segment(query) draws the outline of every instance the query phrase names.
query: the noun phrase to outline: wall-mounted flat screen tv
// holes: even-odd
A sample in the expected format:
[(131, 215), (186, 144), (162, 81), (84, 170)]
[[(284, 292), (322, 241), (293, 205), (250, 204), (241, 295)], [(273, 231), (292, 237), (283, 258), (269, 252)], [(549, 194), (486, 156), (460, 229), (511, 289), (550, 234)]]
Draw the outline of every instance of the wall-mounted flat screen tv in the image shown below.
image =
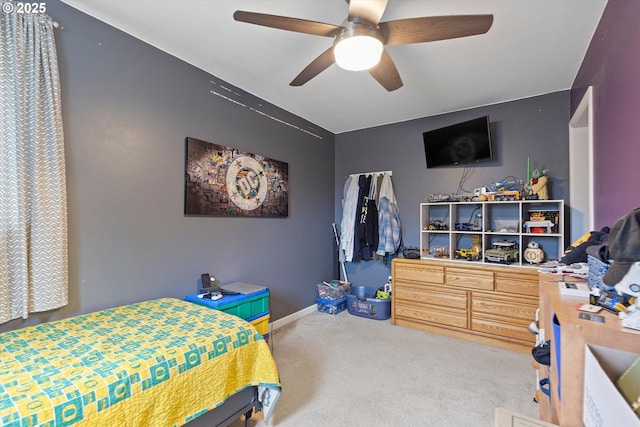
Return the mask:
[(423, 137), (427, 168), (431, 168), (474, 163), (492, 159), (492, 148), (489, 115), (479, 118), (424, 132)]

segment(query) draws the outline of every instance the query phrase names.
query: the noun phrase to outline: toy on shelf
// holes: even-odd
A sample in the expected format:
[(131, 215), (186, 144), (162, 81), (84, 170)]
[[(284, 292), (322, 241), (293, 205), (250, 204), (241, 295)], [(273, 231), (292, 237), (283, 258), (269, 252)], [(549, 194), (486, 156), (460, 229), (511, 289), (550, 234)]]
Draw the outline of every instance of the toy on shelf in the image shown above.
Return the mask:
[(558, 232), (559, 218), (559, 210), (541, 210), (537, 211), (529, 211), (529, 220), (523, 224), (526, 233), (543, 234), (556, 233)]
[(488, 200), (495, 201), (513, 201), (522, 199), (524, 195), (523, 192), (523, 184), (521, 180), (517, 180), (513, 177), (509, 177), (502, 181), (491, 184), (490, 188), (491, 192), (487, 194)]
[(448, 228), (447, 224), (442, 221), (438, 220), (431, 220), (428, 226), (428, 230), (448, 230)]
[(528, 242), (527, 248), (524, 252), (524, 259), (530, 264), (538, 264), (543, 261), (545, 256), (544, 251), (540, 247), (539, 243), (534, 241)]
[(435, 194), (430, 194), (427, 199), (427, 201), (432, 203), (439, 202), (446, 202), (450, 201), (451, 197), (449, 194), (441, 193), (433, 193)]
[(484, 258), (486, 262), (496, 262), (503, 263), (508, 265), (512, 262), (517, 262), (519, 257), (519, 250), (517, 242), (504, 240), (501, 240), (496, 242), (492, 243), (492, 248), (485, 251)]
[(457, 259), (464, 258), (470, 261), (477, 261), (481, 259), (482, 253), (476, 248), (460, 248), (455, 251), (454, 256)]
[(506, 189), (502, 188), (498, 190), (491, 190), (486, 187), (480, 187), (474, 190), (474, 195), (478, 201), (514, 201), (522, 199), (521, 191), (517, 189)]
[(472, 243), (471, 247), (467, 248), (458, 248), (454, 253), (454, 258), (458, 259), (463, 258), (467, 259), (469, 261), (478, 261), (482, 259), (482, 242), (481, 235), (472, 235)]
[(547, 218), (543, 213), (539, 212), (532, 212), (530, 216), (530, 220), (524, 222), (525, 232), (528, 233), (552, 233), (555, 223)]
[(530, 179), (526, 186), (525, 186), (531, 196), (536, 196), (540, 200), (548, 200), (549, 198), (547, 185), (548, 179), (546, 175), (548, 171), (547, 169), (538, 168), (532, 170)]
[(493, 194), (488, 195), (488, 200), (493, 201), (511, 201), (520, 200), (521, 196), (520, 191), (514, 190), (503, 190), (505, 191), (500, 191)]
[(430, 249), (430, 255), (439, 258), (448, 258), (449, 256), (449, 248), (445, 246), (435, 246)]
[(481, 230), (481, 226), (473, 224), (473, 223), (466, 222), (464, 223), (455, 223), (455, 230), (458, 231), (479, 231)]

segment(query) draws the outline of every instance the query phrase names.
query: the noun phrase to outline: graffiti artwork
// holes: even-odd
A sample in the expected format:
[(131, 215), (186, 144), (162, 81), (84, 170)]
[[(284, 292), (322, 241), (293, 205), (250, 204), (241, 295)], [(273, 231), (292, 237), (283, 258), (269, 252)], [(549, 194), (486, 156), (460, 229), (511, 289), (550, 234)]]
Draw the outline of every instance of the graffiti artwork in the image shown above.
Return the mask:
[(288, 216), (288, 164), (258, 155), (188, 137), (186, 141), (185, 190), (185, 215), (228, 216), (259, 216), (282, 217)]

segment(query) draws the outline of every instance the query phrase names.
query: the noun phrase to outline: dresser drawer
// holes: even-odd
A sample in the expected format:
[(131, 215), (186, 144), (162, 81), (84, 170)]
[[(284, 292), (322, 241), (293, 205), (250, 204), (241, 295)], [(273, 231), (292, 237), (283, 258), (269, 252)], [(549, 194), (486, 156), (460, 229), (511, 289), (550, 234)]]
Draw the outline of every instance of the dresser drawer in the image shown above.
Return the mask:
[(498, 319), (492, 318), (488, 316), (474, 316), (471, 322), (471, 329), (475, 331), (486, 333), (496, 336), (530, 342), (533, 346), (535, 343), (535, 336), (528, 331), (527, 327), (529, 323), (525, 321), (512, 321), (508, 323), (503, 322)]
[(414, 303), (418, 303), (444, 307), (455, 308), (463, 310), (467, 310), (467, 292), (462, 290), (449, 290), (441, 288), (424, 285), (412, 285), (403, 284), (400, 286), (396, 285), (393, 290), (393, 298), (397, 301), (404, 300), (409, 304)]
[(447, 310), (431, 308), (424, 306), (410, 305), (396, 300), (394, 316), (397, 318), (404, 318), (409, 320), (426, 322), (431, 323), (435, 323), (448, 326), (453, 326), (461, 328), (468, 328), (468, 319), (466, 311)]
[(427, 282), (437, 284), (444, 284), (444, 268), (439, 266), (428, 266), (426, 265), (398, 263), (394, 265), (394, 281), (406, 280), (408, 281)]
[(538, 295), (539, 284), (538, 279), (538, 272), (513, 272), (495, 272), (495, 291), (502, 292), (513, 294), (528, 295), (537, 297)]
[(483, 290), (494, 290), (494, 277), (492, 271), (475, 270), (447, 267), (445, 277), (445, 283), (447, 286)]
[(519, 319), (524, 322), (529, 323), (535, 319), (535, 313), (537, 309), (538, 303), (537, 299), (530, 297), (525, 297), (507, 296), (496, 294), (486, 294), (479, 292), (474, 292), (471, 297), (471, 306), (472, 316), (479, 314), (484, 314), (492, 316), (497, 316), (502, 318)]

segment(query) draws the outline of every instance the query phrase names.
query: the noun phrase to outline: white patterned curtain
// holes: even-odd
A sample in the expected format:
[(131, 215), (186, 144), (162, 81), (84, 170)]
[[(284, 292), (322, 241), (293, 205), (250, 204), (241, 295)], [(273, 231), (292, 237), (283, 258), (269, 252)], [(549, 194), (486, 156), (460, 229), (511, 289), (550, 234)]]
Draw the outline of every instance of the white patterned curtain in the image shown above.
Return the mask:
[(46, 14), (9, 12), (17, 3), (3, 1), (3, 10), (0, 14), (0, 323), (21, 317), (26, 318), (29, 313), (51, 310), (64, 306), (68, 301), (67, 214), (63, 134), (59, 80), (53, 22)]

